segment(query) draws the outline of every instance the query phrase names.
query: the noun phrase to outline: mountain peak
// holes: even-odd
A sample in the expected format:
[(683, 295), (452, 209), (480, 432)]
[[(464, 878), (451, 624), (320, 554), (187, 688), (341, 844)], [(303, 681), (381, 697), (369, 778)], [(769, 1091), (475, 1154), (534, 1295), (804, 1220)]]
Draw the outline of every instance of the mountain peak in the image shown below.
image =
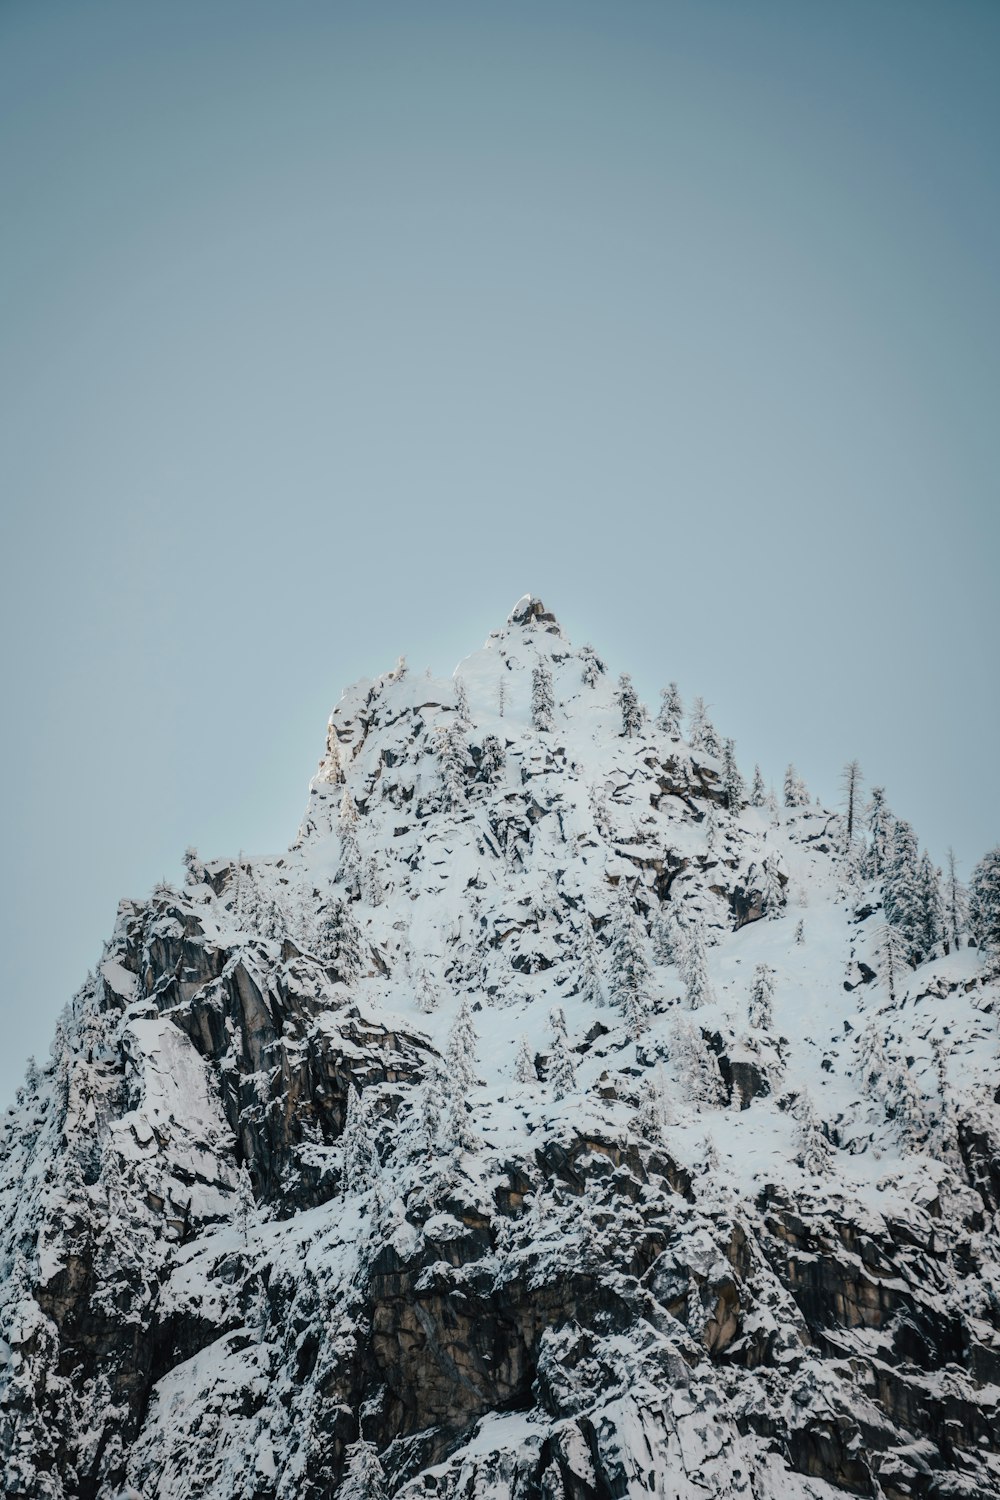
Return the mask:
[(508, 617), (507, 625), (518, 625), (526, 627), (534, 627), (541, 626), (553, 633), (562, 633), (555, 615), (546, 610), (541, 599), (529, 593), (521, 597), (515, 604)]

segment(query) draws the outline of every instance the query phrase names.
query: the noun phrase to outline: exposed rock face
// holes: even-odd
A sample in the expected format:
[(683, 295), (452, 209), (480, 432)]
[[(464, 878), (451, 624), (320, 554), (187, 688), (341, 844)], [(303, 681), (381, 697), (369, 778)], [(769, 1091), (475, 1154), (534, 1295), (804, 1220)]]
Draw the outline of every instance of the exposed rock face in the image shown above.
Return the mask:
[[(10, 1499), (307, 1500), (378, 1493), (346, 1481), (358, 1437), (371, 1444), (391, 1495), (563, 1500), (629, 1496), (985, 1500), (1000, 1493), (1000, 1321), (997, 997), (969, 949), (929, 958), (890, 1002), (870, 965), (879, 886), (851, 887), (826, 811), (722, 812), (719, 763), (651, 726), (627, 734), (608, 679), (569, 645), (553, 617), (530, 595), (460, 672), (463, 687), (396, 674), (348, 689), (331, 722), (342, 780), (317, 777), (299, 840), (279, 859), (193, 866), (187, 887), (124, 904), (103, 960), (67, 1011), (47, 1071), (30, 1078), (6, 1121), (0, 1175), (0, 1463)], [(874, 1020), (893, 1066), (904, 1061), (913, 1090), (898, 1098), (865, 1077), (860, 1039)], [(681, 942), (663, 937), (665, 913), (706, 944), (709, 987), (694, 1010)], [(542, 660), (553, 674), (555, 728), (531, 728), (531, 669)], [(774, 971), (773, 1023), (750, 1027), (746, 1007), (755, 964)], [(759, 871), (773, 859), (783, 906), (766, 914)], [(566, 1046), (548, 1017), (553, 1005), (565, 1012)], [(718, 825), (709, 848), (704, 813), (711, 802)]]

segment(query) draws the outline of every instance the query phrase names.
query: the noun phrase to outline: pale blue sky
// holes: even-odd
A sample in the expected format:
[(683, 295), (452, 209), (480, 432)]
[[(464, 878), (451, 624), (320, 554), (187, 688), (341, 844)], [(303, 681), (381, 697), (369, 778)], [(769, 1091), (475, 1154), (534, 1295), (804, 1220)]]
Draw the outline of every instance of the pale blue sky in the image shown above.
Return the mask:
[(791, 757), (814, 790), (834, 798), (839, 766), (855, 754), (939, 859), (953, 841), (966, 870), (1000, 835), (996, 786), (1000, 190), (1000, 6), (989, 3), (553, 3), (352, 5), (203, 0), (6, 0), (0, 8), (0, 488), (3, 498), (3, 860), (0, 1099), (7, 1096), (111, 930), (117, 899), (179, 875), (185, 844), (212, 854), (282, 848), (294, 834), (331, 705), (345, 682), (408, 657), (447, 671), (531, 589), (653, 698), (668, 677), (711, 701), (719, 727), (776, 781)]

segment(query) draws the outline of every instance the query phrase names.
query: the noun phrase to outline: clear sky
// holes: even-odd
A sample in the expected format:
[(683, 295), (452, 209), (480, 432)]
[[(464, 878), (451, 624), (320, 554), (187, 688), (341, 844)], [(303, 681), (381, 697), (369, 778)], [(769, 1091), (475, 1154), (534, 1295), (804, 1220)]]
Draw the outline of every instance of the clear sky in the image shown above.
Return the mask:
[(668, 677), (708, 699), (748, 772), (756, 759), (777, 783), (792, 758), (812, 789), (833, 800), (841, 764), (855, 755), (939, 859), (953, 842), (966, 872), (997, 839), (998, 445), (1000, 438), (1000, 5), (966, 0), (754, 1), (309, 4), (296, 0), (4, 0), (0, 13), (0, 486), (3, 505), (3, 848), (0, 1100), (10, 1097), (29, 1051), (45, 1052), (57, 1012), (98, 957), (118, 900), (179, 876), (186, 844), (208, 855), (281, 849), (293, 837), (332, 703), (346, 681), (387, 668), (405, 650), (414, 669), (448, 670), (532, 590), (654, 700)]

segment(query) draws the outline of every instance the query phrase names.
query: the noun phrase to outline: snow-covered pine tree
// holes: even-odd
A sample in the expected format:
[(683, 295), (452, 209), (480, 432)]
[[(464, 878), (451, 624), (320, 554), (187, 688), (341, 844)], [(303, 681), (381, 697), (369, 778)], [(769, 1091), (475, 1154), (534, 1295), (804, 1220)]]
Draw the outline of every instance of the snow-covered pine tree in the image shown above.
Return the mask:
[(619, 884), (617, 905), (614, 910), (611, 945), (610, 988), (613, 999), (624, 1014), (630, 1033), (637, 1036), (645, 1027), (650, 971), (645, 952), (645, 936), (636, 917), (626, 883), (623, 879)]
[(922, 909), (918, 846), (915, 834), (910, 824), (902, 820), (894, 820), (888, 858), (884, 874), (884, 909), (886, 920), (895, 928), (905, 944), (908, 957), (917, 961), (921, 955)]
[(581, 1001), (600, 1007), (606, 1003), (600, 959), (588, 912), (583, 912), (574, 958), (576, 967), (576, 983), (574, 992)]
[(514, 1071), (515, 1081), (521, 1084), (534, 1084), (538, 1082), (537, 1069), (529, 1047), (526, 1035), (522, 1034), (519, 1039)]
[(344, 1127), (340, 1138), (341, 1152), (341, 1190), (344, 1194), (367, 1191), (372, 1185), (380, 1167), (378, 1155), (374, 1145), (370, 1104), (360, 1095), (356, 1086), (351, 1084), (348, 1090)]
[(905, 1145), (911, 1150), (919, 1149), (927, 1141), (931, 1128), (923, 1096), (917, 1087), (911, 1067), (903, 1057), (895, 1056), (889, 1059), (881, 1084), (885, 1106)]
[(895, 1005), (897, 998), (898, 984), (907, 966), (908, 952), (906, 941), (890, 921), (883, 921), (875, 933), (875, 946), (876, 971), (880, 980), (886, 987), (891, 1002)]
[(710, 801), (703, 818), (702, 829), (705, 839), (706, 851), (711, 855), (717, 851), (721, 834), (720, 822), (715, 803)]
[(688, 925), (684, 950), (684, 973), (687, 1008), (694, 1010), (713, 1001), (714, 996), (709, 977), (703, 927), (699, 920)]
[(752, 807), (763, 808), (767, 803), (767, 791), (759, 765), (755, 764), (749, 799)]
[(684, 928), (679, 918), (673, 902), (665, 901), (659, 907), (652, 926), (652, 936), (654, 956), (658, 962), (668, 965), (673, 963), (683, 972), (686, 936)]
[(804, 1171), (813, 1176), (823, 1175), (829, 1169), (831, 1150), (830, 1145), (822, 1130), (810, 1096), (807, 1090), (803, 1090), (797, 1102), (795, 1113), (797, 1121), (796, 1142), (796, 1158)]
[(887, 1069), (888, 1064), (879, 1027), (872, 1021), (858, 1036), (856, 1044), (857, 1062), (854, 1074), (868, 1098), (877, 1098), (883, 1077)]
[(966, 928), (968, 909), (967, 893), (957, 877), (957, 863), (953, 849), (949, 848), (947, 856), (948, 863), (944, 894), (945, 916), (945, 942), (949, 949), (957, 952), (961, 945), (961, 937)]
[(717, 758), (721, 753), (721, 743), (709, 716), (707, 707), (702, 697), (698, 696), (693, 701), (689, 719), (688, 739), (692, 747)]
[(440, 1150), (443, 1119), (446, 1105), (445, 1089), (440, 1064), (433, 1060), (425, 1071), (420, 1090), (417, 1123), (417, 1153), (424, 1156), (434, 1156)]
[(581, 673), (583, 684), (594, 689), (600, 677), (607, 671), (605, 665), (591, 645), (585, 644), (581, 649), (579, 654), (581, 662)]
[(762, 863), (762, 909), (766, 918), (772, 921), (783, 915), (784, 895), (778, 872), (776, 860), (773, 856), (767, 856)]
[(240, 1164), (237, 1172), (235, 1220), (238, 1233), (244, 1244), (248, 1245), (250, 1230), (256, 1214), (256, 1202), (250, 1172), (245, 1161)]
[(543, 663), (538, 663), (533, 670), (532, 679), (531, 718), (533, 726), (539, 731), (546, 732), (554, 730), (554, 714), (555, 704), (552, 677), (549, 668)]
[(843, 852), (849, 855), (854, 844), (860, 822), (861, 808), (861, 789), (863, 782), (863, 775), (859, 761), (854, 759), (845, 765), (841, 777), (841, 788), (843, 796), (844, 816), (843, 825), (844, 831)]
[(680, 738), (683, 713), (683, 705), (676, 682), (672, 682), (661, 690), (661, 703), (656, 722), (656, 727), (673, 738)]
[(773, 1023), (772, 1001), (774, 990), (774, 970), (765, 963), (759, 963), (754, 968), (748, 1007), (748, 1022), (753, 1029), (770, 1030)]
[(734, 739), (726, 738), (723, 748), (721, 784), (727, 810), (734, 814), (741, 810), (746, 800), (746, 785), (736, 763)]
[(341, 851), (339, 872), (347, 890), (352, 896), (360, 894), (362, 862), (358, 836), (358, 813), (354, 798), (349, 788), (345, 786), (341, 799), (338, 817), (338, 832), (341, 843)]
[(382, 904), (385, 898), (385, 891), (382, 882), (377, 860), (373, 854), (368, 859), (365, 864), (364, 894), (367, 902), (374, 907)]
[(430, 1014), (438, 1009), (438, 997), (437, 990), (426, 969), (422, 968), (419, 972), (416, 983), (415, 998), (418, 1009), (425, 1014)]
[(576, 1088), (575, 1068), (569, 1045), (566, 1019), (564, 1010), (557, 1006), (550, 1011), (549, 1022), (553, 1038), (546, 1080), (550, 1086), (556, 1099), (562, 1099)]
[(343, 982), (349, 986), (368, 972), (368, 958), (360, 930), (352, 915), (350, 907), (345, 901), (339, 899), (334, 901), (321, 925), (318, 944), (320, 956), (333, 964)]
[(494, 786), (500, 783), (504, 776), (506, 764), (506, 758), (504, 746), (498, 737), (492, 734), (487, 734), (484, 738), (482, 747), (481, 770), (482, 777), (488, 786)]
[(718, 1105), (724, 1101), (725, 1091), (716, 1055), (709, 1049), (700, 1028), (678, 1015), (672, 1025), (669, 1047), (670, 1060), (674, 1063), (680, 1088), (686, 1099), (692, 1103)]
[(504, 716), (507, 699), (507, 686), (505, 676), (501, 675), (497, 681), (496, 698), (497, 712), (499, 717), (503, 718)]
[(620, 677), (616, 696), (622, 715), (622, 734), (631, 737), (641, 730), (645, 714), (629, 674), (623, 673)]
[(469, 1096), (478, 1083), (476, 1068), (477, 1036), (467, 998), (463, 995), (449, 1032), (445, 1056), (447, 1103), (446, 1133), (449, 1145), (456, 1153), (473, 1149), (476, 1139), (469, 1117)]
[(1000, 845), (983, 856), (973, 871), (969, 888), (969, 925), (978, 945), (983, 952), (992, 968), (1000, 958)]
[(408, 666), (406, 656), (401, 654), (398, 658), (396, 665), (391, 675), (395, 681), (400, 682), (404, 680), (408, 674)]
[(339, 1500), (389, 1500), (384, 1471), (374, 1444), (362, 1438), (347, 1449), (347, 1463), (342, 1483), (336, 1492)]
[(809, 796), (804, 781), (799, 776), (793, 764), (789, 762), (784, 779), (784, 804), (786, 808), (795, 808), (809, 805)]
[(457, 717), (464, 724), (468, 724), (470, 720), (470, 711), (467, 690), (463, 679), (459, 674), (454, 677), (455, 707)]
[(864, 873), (868, 879), (878, 879), (884, 874), (889, 857), (892, 837), (893, 818), (887, 803), (885, 789), (879, 786), (872, 789), (867, 811), (869, 841), (864, 863)]
[(666, 1143), (667, 1128), (670, 1122), (670, 1111), (668, 1106), (662, 1068), (658, 1066), (654, 1072), (645, 1076), (639, 1085), (639, 1100), (636, 1112), (636, 1127), (641, 1138), (654, 1145), (662, 1145)]
[(933, 955), (943, 938), (945, 929), (945, 914), (941, 888), (940, 872), (934, 865), (928, 853), (923, 851), (918, 869), (918, 878), (920, 905), (920, 945), (921, 955), (925, 959)]
[(805, 941), (805, 936), (804, 923), (803, 919), (799, 919), (794, 930), (794, 940), (797, 945), (803, 945)]
[(441, 732), (438, 747), (443, 786), (442, 794), (443, 804), (447, 811), (456, 812), (466, 805), (465, 771), (467, 756), (467, 745), (465, 732), (460, 722), (454, 722)]

